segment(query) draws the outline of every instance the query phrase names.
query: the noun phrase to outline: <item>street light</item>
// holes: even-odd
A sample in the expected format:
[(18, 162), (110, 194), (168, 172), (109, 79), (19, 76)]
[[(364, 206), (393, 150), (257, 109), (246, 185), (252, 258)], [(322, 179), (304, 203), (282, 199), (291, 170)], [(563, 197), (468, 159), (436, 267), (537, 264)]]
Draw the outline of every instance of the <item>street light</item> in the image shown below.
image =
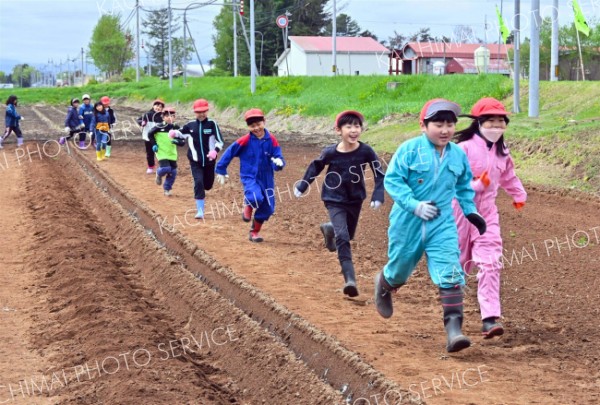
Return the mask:
[(208, 5), (215, 4), (217, 0), (211, 0), (213, 1), (203, 2), (204, 3), (199, 2), (191, 3), (182, 10), (184, 10), (183, 25), (184, 34), (183, 39), (184, 62), (183, 77), (183, 85), (185, 86), (187, 83), (187, 54), (186, 50), (187, 42), (187, 11), (191, 9), (195, 9), (203, 7)]

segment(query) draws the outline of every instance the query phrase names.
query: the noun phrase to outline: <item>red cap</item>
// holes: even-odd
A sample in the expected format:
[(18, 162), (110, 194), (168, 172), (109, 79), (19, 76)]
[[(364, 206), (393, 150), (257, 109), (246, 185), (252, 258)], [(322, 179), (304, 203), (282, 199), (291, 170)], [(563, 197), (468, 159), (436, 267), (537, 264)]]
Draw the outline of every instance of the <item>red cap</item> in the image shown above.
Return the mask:
[(251, 118), (263, 118), (264, 120), (264, 114), (261, 109), (255, 108), (253, 108), (249, 110), (244, 114), (244, 120), (246, 121), (250, 119)]
[(477, 117), (484, 115), (490, 115), (507, 116), (508, 114), (504, 106), (501, 102), (494, 98), (489, 97), (487, 98), (483, 98), (478, 101), (474, 105), (471, 110), (471, 115)]
[(341, 112), (336, 116), (335, 123), (335, 127), (339, 127), (338, 123), (340, 118), (345, 115), (354, 115), (358, 117), (360, 119), (361, 123), (365, 120), (364, 119), (363, 115), (359, 112), (354, 110), (346, 110)]
[(168, 106), (163, 108), (163, 113), (171, 114), (175, 114), (176, 113), (175, 108), (171, 106)]
[(163, 100), (159, 99), (155, 99), (152, 104), (153, 106), (157, 104), (161, 104), (164, 109), (165, 105), (165, 104)]
[(109, 105), (110, 103), (110, 98), (107, 96), (102, 96), (100, 100), (103, 105)]
[(420, 123), (423, 123), (425, 119), (428, 119), (432, 117), (437, 113), (441, 111), (449, 111), (453, 113), (457, 118), (461, 113), (461, 109), (459, 105), (446, 99), (438, 98), (429, 101), (424, 105), (420, 113)]
[(209, 110), (209, 104), (207, 100), (203, 99), (199, 99), (194, 102), (193, 107), (193, 111), (196, 112), (205, 112)]

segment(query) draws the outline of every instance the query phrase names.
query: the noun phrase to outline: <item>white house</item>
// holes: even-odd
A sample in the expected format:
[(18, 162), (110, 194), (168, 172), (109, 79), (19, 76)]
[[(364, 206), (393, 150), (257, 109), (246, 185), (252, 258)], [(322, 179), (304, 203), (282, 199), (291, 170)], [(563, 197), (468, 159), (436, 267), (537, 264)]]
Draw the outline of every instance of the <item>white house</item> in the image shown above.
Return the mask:
[[(278, 76), (333, 76), (332, 65), (332, 38), (315, 36), (289, 36), (290, 46), (278, 59), (274, 65), (278, 70)], [(376, 74), (387, 75), (389, 66), (389, 50), (371, 37), (336, 37), (336, 62), (338, 75), (371, 75)]]

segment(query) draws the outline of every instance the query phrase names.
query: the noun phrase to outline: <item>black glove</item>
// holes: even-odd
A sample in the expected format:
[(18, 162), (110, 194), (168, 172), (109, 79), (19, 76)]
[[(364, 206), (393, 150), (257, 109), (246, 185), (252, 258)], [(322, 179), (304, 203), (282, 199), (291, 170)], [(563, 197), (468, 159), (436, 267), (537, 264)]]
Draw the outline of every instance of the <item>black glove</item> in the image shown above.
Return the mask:
[(176, 145), (179, 146), (184, 146), (186, 143), (185, 139), (179, 138), (175, 138), (171, 140), (171, 143)]
[(470, 223), (474, 225), (478, 230), (481, 236), (482, 235), (486, 232), (487, 227), (485, 219), (480, 215), (477, 213), (472, 213), (466, 216), (466, 217)]

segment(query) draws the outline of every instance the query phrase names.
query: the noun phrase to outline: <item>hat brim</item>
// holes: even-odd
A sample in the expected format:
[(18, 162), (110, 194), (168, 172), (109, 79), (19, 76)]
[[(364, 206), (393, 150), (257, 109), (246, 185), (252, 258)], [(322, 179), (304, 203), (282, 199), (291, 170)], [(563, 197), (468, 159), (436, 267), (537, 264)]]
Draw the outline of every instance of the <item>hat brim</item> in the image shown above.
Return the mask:
[(209, 108), (207, 107), (205, 108), (198, 108), (194, 109), (194, 112), (205, 112), (209, 110)]
[(436, 101), (429, 105), (423, 118), (423, 120), (429, 119), (439, 112), (444, 111), (449, 111), (453, 113), (457, 118), (461, 113), (461, 109), (459, 105), (450, 101), (440, 100), (441, 101)]

